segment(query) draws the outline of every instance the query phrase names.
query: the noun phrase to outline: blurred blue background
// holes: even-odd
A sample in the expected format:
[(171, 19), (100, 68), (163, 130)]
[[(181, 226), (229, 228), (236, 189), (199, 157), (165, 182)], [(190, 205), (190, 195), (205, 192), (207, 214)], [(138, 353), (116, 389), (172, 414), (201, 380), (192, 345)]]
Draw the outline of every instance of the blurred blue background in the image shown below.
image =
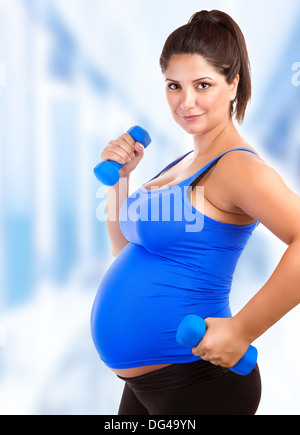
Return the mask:
[[(165, 101), (163, 80), (158, 63), (162, 46), (170, 32), (187, 22), (193, 13), (202, 9), (220, 9), (230, 14), (238, 22), (246, 37), (252, 66), (253, 97), (241, 132), (282, 176), (294, 191), (300, 193), (300, 64), (300, 1), (217, 0), (185, 2), (178, 0), (0, 0), (0, 342), (0, 414), (116, 414), (123, 383), (99, 361), (90, 336), (89, 321), (91, 307), (101, 278), (112, 261), (105, 224), (97, 219), (97, 208), (106, 194), (93, 175), (93, 168), (100, 159), (101, 151), (110, 139), (117, 137), (133, 125), (140, 124), (151, 133), (153, 143), (132, 178), (131, 190), (145, 182), (181, 153), (192, 149), (191, 139), (174, 124)], [(299, 306), (257, 341), (263, 382), (263, 396), (258, 414), (300, 414), (300, 379), (298, 365), (300, 355)], [(232, 295), (233, 312), (238, 311), (271, 275), (286, 247), (267, 230), (260, 225), (246, 249), (237, 268)]]

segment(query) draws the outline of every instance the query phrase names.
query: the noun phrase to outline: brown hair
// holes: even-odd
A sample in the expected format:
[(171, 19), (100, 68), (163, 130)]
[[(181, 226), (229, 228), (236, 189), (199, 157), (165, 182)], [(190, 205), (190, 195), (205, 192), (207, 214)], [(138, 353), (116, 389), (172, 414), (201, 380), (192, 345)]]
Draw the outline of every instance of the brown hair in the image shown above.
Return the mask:
[(250, 65), (246, 43), (242, 31), (235, 21), (226, 13), (216, 10), (209, 11), (203, 10), (194, 14), (187, 24), (174, 31), (167, 39), (160, 58), (160, 64), (163, 74), (167, 68), (169, 61), (172, 55), (181, 54), (199, 54), (205, 58), (218, 72), (224, 75), (227, 83), (231, 85), (238, 74), (240, 78), (236, 99), (232, 102), (230, 115), (235, 116), (240, 125), (243, 122), (247, 105), (251, 97), (251, 76)]

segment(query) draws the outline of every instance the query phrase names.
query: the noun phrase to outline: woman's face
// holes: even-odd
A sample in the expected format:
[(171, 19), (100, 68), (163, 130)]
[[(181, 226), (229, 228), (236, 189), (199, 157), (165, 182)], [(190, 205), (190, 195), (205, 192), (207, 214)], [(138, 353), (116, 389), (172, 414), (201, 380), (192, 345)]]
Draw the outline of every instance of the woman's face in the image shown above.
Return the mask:
[(165, 73), (166, 83), (166, 93), (168, 102), (175, 120), (184, 130), (193, 135), (202, 134), (211, 130), (230, 118), (230, 110), (231, 102), (235, 100), (239, 79), (238, 75), (233, 83), (229, 85), (226, 81), (224, 75), (219, 73), (201, 56), (197, 54), (172, 55)]

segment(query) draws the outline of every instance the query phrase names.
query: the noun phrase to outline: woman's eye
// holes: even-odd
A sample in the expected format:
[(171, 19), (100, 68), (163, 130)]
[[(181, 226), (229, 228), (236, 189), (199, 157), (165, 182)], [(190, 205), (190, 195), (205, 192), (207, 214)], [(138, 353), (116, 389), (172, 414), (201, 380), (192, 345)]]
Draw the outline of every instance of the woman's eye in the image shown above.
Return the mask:
[(179, 87), (179, 85), (174, 83), (172, 83), (168, 85), (168, 88), (171, 90), (177, 90)]
[(198, 86), (199, 89), (204, 89), (202, 90), (207, 89), (211, 86), (207, 83), (199, 83)]

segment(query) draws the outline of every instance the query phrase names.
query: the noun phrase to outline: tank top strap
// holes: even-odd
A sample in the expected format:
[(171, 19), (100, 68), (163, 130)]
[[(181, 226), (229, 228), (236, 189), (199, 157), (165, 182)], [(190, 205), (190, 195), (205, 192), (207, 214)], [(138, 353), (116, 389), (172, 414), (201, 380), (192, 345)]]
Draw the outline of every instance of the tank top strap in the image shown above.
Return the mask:
[(202, 177), (207, 174), (212, 167), (216, 165), (221, 158), (225, 155), (233, 151), (245, 151), (250, 152), (258, 156), (258, 154), (254, 151), (248, 148), (244, 147), (239, 147), (227, 151), (222, 154), (214, 159), (208, 163), (193, 175), (186, 180), (187, 184), (191, 185), (189, 184), (193, 183), (197, 178), (198, 182), (199, 182)]

